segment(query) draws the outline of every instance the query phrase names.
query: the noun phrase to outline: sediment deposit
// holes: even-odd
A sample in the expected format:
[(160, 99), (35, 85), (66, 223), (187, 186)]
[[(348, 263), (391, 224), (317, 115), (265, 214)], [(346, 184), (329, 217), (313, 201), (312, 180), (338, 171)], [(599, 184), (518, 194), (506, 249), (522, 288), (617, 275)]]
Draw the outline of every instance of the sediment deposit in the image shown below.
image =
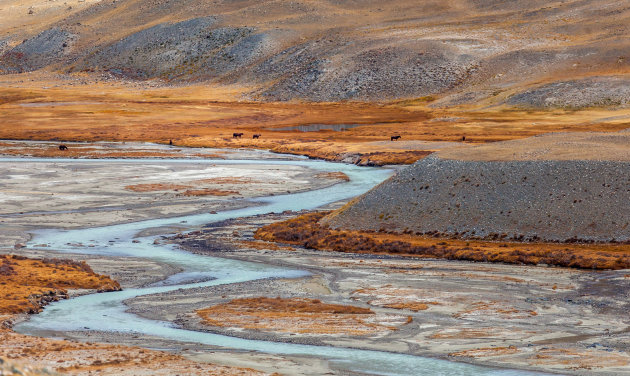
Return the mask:
[(379, 230), (438, 236), (499, 240), (578, 242), (624, 242), (630, 240), (630, 150), (627, 146), (628, 131), (606, 135), (596, 134), (549, 135), (459, 150), (439, 152), (414, 164), (323, 221), (333, 227), (360, 230)]

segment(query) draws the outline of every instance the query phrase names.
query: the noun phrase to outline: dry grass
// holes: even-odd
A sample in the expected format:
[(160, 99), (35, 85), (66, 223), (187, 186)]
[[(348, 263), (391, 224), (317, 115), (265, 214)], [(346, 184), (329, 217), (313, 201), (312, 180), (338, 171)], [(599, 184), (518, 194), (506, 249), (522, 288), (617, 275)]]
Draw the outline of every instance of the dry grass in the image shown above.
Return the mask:
[(349, 231), (332, 229), (318, 222), (328, 213), (324, 211), (302, 215), (286, 221), (274, 223), (258, 229), (255, 234), (255, 239), (297, 245), (313, 249), (342, 252), (367, 253), (452, 259), (469, 261), (535, 265), (542, 264), (565, 267), (604, 270), (609, 269), (616, 270), (630, 268), (630, 244), (600, 244), (592, 245), (549, 243), (512, 243), (481, 241), (466, 241), (455, 239), (441, 239), (405, 234), (396, 234), (377, 232)]
[(137, 150), (129, 149), (122, 151), (105, 147), (98, 147), (93, 144), (88, 143), (84, 145), (73, 144), (68, 146), (68, 150), (59, 150), (58, 145), (28, 146), (5, 143), (0, 144), (0, 154), (10, 156), (25, 156), (43, 158), (83, 158), (87, 159), (110, 158), (175, 158), (173, 159), (196, 157), (211, 159), (224, 159), (220, 154), (185, 154), (173, 152), (156, 150)]
[[(0, 106), (0, 117), (4, 120), (0, 132), (0, 139), (79, 141), (147, 141), (167, 144), (171, 138), (178, 146), (270, 149), (274, 151), (339, 161), (350, 155), (359, 163), (376, 165), (411, 163), (437, 149), (404, 143), (420, 140), (461, 142), (462, 135), (466, 136), (466, 144), (523, 138), (553, 131), (615, 131), (629, 127), (628, 121), (616, 120), (630, 112), (626, 110), (554, 111), (518, 111), (495, 107), (491, 110), (463, 108), (440, 109), (428, 108), (426, 102), (403, 101), (386, 105), (358, 103), (256, 103), (237, 101), (238, 94), (204, 86), (195, 86), (154, 89), (139, 89), (136, 85), (108, 84), (87, 80), (85, 85), (66, 85), (43, 72), (3, 76), (0, 98), (8, 98)], [(321, 123), (326, 124), (366, 124), (342, 132), (320, 131), (316, 132), (272, 131), (281, 127)], [(43, 151), (23, 149), (9, 153), (43, 156), (79, 156), (104, 157), (100, 152), (70, 149), (66, 153), (51, 148)], [(21, 105), (35, 102), (72, 102), (76, 105), (27, 107)], [(112, 150), (107, 157), (153, 156), (151, 154), (119, 154)], [(389, 137), (400, 133), (402, 142), (390, 142)], [(242, 139), (234, 139), (230, 136), (236, 131), (245, 133)], [(250, 139), (255, 132), (262, 135), (260, 139)], [(41, 89), (45, 86), (57, 86), (53, 89)], [(453, 121), (439, 119), (459, 119)]]
[(476, 358), (485, 357), (489, 357), (516, 354), (519, 350), (514, 346), (510, 346), (506, 347), (494, 347), (473, 349), (456, 352), (451, 353), (447, 354), (452, 357), (472, 357)]
[(334, 334), (357, 335), (362, 336), (396, 329), (392, 326), (379, 323), (373, 311), (367, 308), (345, 305), (324, 303), (318, 300), (299, 298), (284, 299), (280, 298), (257, 297), (237, 299), (197, 311), (197, 312), (207, 325), (222, 327), (235, 327), (247, 329), (275, 332), (330, 335)]
[(322, 172), (324, 173), (319, 173), (315, 175), (316, 178), (323, 179), (330, 179), (346, 181), (350, 181), (350, 179), (345, 173), (341, 172)]
[(539, 350), (536, 354), (529, 358), (530, 363), (536, 365), (550, 366), (557, 365), (563, 365), (570, 369), (587, 369), (611, 367), (627, 367), (630, 363), (630, 358), (627, 353), (613, 353), (596, 349), (590, 350), (579, 350), (551, 347)]
[(64, 374), (79, 375), (110, 374), (131, 376), (140, 375), (191, 375), (195, 376), (208, 375), (222, 375), (226, 376), (239, 375), (244, 376), (265, 374), (248, 368), (231, 367), (202, 363), (197, 363), (186, 359), (182, 356), (159, 351), (118, 345), (82, 343), (26, 336), (4, 329), (0, 329), (0, 356), (24, 364), (35, 367), (45, 367)]
[(385, 304), (382, 306), (386, 308), (401, 309), (410, 310), (416, 312), (424, 310), (426, 310), (430, 307), (427, 304), (419, 302), (400, 302), (398, 303), (393, 303)]
[(205, 188), (199, 189), (189, 189), (179, 194), (182, 196), (194, 197), (205, 196), (227, 196), (240, 195), (240, 192), (231, 190), (225, 190)]
[(453, 314), (453, 317), (458, 318), (471, 318), (476, 317), (480, 318), (495, 317), (503, 319), (526, 319), (533, 316), (537, 316), (537, 312), (533, 311), (526, 311), (507, 306), (495, 301), (490, 301), (488, 302), (474, 302), (465, 310)]
[(390, 285), (385, 286), (364, 288), (358, 289), (351, 293), (352, 299), (370, 299), (367, 303), (373, 306), (378, 306), (386, 308), (405, 310), (410, 310), (416, 312), (428, 309), (430, 305), (438, 305), (441, 303), (431, 300), (436, 298), (436, 293), (412, 288), (394, 287)]
[(241, 177), (219, 177), (215, 178), (196, 180), (191, 183), (198, 184), (215, 184), (219, 185), (228, 184), (232, 185), (237, 184), (256, 184), (261, 182), (251, 178)]
[(429, 338), (434, 339), (481, 339), (491, 337), (496, 337), (498, 331), (500, 336), (504, 335), (495, 328), (486, 327), (488, 328), (464, 328), (458, 329), (450, 328), (438, 331), (431, 335)]
[(2, 293), (0, 301), (0, 314), (35, 313), (40, 312), (44, 304), (67, 297), (67, 289), (93, 289), (101, 291), (115, 291), (120, 289), (120, 285), (109, 277), (97, 274), (84, 262), (75, 262), (70, 260), (50, 259), (39, 260), (26, 258), (20, 256), (0, 255), (0, 286)]

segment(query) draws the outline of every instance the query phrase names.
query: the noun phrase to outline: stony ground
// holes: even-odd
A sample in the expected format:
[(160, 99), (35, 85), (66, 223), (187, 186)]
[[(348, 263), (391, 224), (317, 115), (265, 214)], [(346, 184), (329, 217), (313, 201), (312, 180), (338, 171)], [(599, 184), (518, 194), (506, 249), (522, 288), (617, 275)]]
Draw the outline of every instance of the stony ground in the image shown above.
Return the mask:
[(364, 230), (380, 230), (473, 238), (523, 240), (527, 241), (610, 242), (630, 240), (629, 213), (630, 152), (626, 131), (607, 135), (595, 134), (563, 134), (535, 137), (525, 140), (492, 144), (463, 150), (448, 150), (426, 158), (407, 168), (324, 221), (334, 227)]
[(373, 0), (332, 2), (313, 0), (292, 1), (182, 2), (132, 0), (116, 2), (74, 0), (61, 4), (11, 0), (0, 12), (0, 73), (10, 74), (45, 69), (81, 76), (95, 72), (104, 74), (103, 79), (157, 80), (166, 85), (201, 82), (217, 85), (238, 85), (246, 98), (273, 101), (299, 100), (328, 102), (349, 100), (378, 101), (406, 98), (425, 98), (439, 106), (459, 104), (501, 103), (532, 108), (578, 108), (600, 106), (624, 107), (628, 102), (628, 76), (630, 60), (626, 57), (629, 12), (623, 3), (611, 0), (583, 1), (532, 1), (516, 5), (511, 1), (426, 1), (396, 0), (384, 5)]

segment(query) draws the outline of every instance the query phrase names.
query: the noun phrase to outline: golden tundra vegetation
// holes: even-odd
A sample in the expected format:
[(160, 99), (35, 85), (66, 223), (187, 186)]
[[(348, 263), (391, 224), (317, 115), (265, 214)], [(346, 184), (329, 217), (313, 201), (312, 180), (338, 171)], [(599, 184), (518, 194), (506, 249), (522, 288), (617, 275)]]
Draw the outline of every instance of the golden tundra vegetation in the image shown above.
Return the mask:
[[(630, 69), (630, 58), (626, 57), (629, 10), (619, 1), (500, 1), (482, 2), (470, 0), (426, 1), (397, 0), (393, 2), (304, 0), (291, 2), (255, 1), (180, 2), (133, 0), (110, 2), (82, 1), (64, 2), (9, 1), (0, 10), (0, 71), (0, 115), (3, 120), (0, 138), (89, 141), (99, 140), (173, 142), (179, 145), (214, 147), (250, 147), (322, 158), (372, 164), (410, 163), (443, 146), (418, 141), (462, 141), (477, 143), (527, 137), (552, 131), (615, 131), (628, 127), (630, 114), (621, 95)], [(169, 26), (192, 20), (213, 44), (202, 54), (184, 49), (185, 41), (199, 42), (198, 35), (174, 34)], [(353, 125), (343, 132), (324, 130), (306, 133), (289, 127), (320, 125)], [(46, 48), (38, 48), (40, 39), (50, 41)], [(244, 132), (243, 138), (232, 139), (232, 132)], [(389, 142), (391, 135), (401, 135), (399, 142)], [(155, 40), (143, 33), (150, 27)]]
[(34, 259), (13, 255), (0, 255), (0, 285), (2, 289), (2, 299), (0, 299), (0, 320), (4, 325), (0, 325), (0, 375), (31, 375), (50, 374), (49, 368), (54, 364), (54, 370), (66, 374), (84, 375), (91, 374), (106, 374), (135, 375), (148, 372), (155, 375), (170, 375), (174, 373), (197, 375), (206, 375), (210, 373), (220, 375), (257, 375), (261, 373), (251, 369), (213, 365), (194, 362), (170, 353), (125, 346), (86, 343), (33, 337), (15, 333), (8, 328), (19, 313), (38, 313), (47, 303), (68, 297), (68, 290), (85, 289), (95, 291), (114, 291), (120, 289), (120, 285), (109, 277), (97, 274), (84, 262), (60, 259)]
[(541, 264), (584, 269), (615, 270), (630, 268), (630, 247), (626, 244), (585, 244), (541, 243), (521, 243), (496, 241), (466, 240), (383, 232), (333, 229), (319, 221), (331, 212), (316, 212), (298, 216), (294, 218), (262, 227), (256, 232), (255, 237), (260, 240), (298, 245), (318, 250), (375, 254), (389, 254), (401, 256), (439, 258), (470, 261), (536, 265)]
[[(197, 313), (207, 325), (222, 327), (237, 327), (246, 329), (276, 332), (322, 334), (339, 334), (359, 336), (397, 329), (395, 325), (385, 325), (375, 320), (376, 316), (372, 309), (348, 305), (324, 303), (317, 299), (295, 298), (281, 298), (257, 297), (234, 299), (225, 303), (198, 310)], [(404, 320), (398, 324), (403, 324)]]
[[(421, 1), (326, 0), (260, 1), (76, 0), (63, 1), (5, 0), (0, 6), (0, 139), (67, 141), (144, 141), (195, 147), (253, 148), (366, 165), (410, 164), (439, 149), (460, 145), (453, 155), (466, 155), (467, 146), (531, 137), (550, 132), (614, 132), (630, 127), (627, 88), (630, 77), (629, 37), (630, 9), (624, 2), (612, 0), (516, 1), (435, 0)], [(333, 230), (318, 222), (326, 213), (313, 213), (264, 227), (255, 234), (258, 239), (324, 250), (523, 264), (543, 264), (586, 269), (621, 269), (629, 267), (629, 247), (623, 244), (514, 243), (436, 238), (380, 232)], [(0, 330), (0, 356), (26, 360), (34, 365), (49, 365), (53, 358), (58, 370), (75, 374), (105, 373), (132, 374), (146, 368), (157, 374), (257, 374), (252, 370), (195, 363), (176, 355), (130, 347), (88, 344), (28, 337), (4, 329)], [(312, 301), (263, 298), (235, 300), (197, 311), (209, 324), (245, 326), (263, 330), (278, 330), (308, 321), (313, 332), (348, 330), (356, 334), (387, 329), (370, 322), (371, 310)], [(0, 315), (39, 311), (41, 304), (66, 295), (68, 289), (112, 290), (120, 287), (108, 277), (96, 274), (85, 264), (54, 260), (34, 260), (2, 255), (0, 267), (1, 300)], [(10, 149), (0, 142), (4, 154), (61, 157), (177, 157), (176, 153), (96, 151), (89, 144), (62, 152), (56, 147)], [(214, 44), (206, 56), (182, 49), (188, 39), (198, 42), (199, 35), (169, 35), (171, 25), (198, 18)], [(204, 187), (200, 182), (126, 186), (131, 192), (176, 191), (183, 195), (238, 195), (238, 191)], [(147, 39), (147, 29), (164, 30), (164, 44), (175, 53), (146, 47), (161, 44)], [(425, 310), (430, 303), (391, 303), (390, 308)], [(150, 66), (145, 62), (163, 62), (166, 55), (174, 58), (162, 66)], [(244, 311), (252, 321), (236, 322)], [(512, 352), (510, 347), (487, 350)], [(286, 249), (275, 244), (264, 249)]]

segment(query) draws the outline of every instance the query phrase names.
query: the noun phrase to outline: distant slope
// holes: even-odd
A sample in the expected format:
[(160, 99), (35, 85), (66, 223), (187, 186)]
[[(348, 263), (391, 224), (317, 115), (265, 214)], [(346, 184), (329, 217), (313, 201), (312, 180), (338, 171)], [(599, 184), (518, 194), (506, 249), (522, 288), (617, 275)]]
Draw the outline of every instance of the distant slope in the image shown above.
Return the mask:
[[(484, 103), (536, 108), (585, 108), (594, 106), (615, 107), (627, 106), (630, 89), (630, 5), (614, 0), (523, 1), (501, 0), (486, 1), (470, 0), (430, 1), (395, 0), (387, 2), (368, 0), (329, 1), (325, 0), (276, 1), (121, 0), (82, 2), (61, 8), (56, 2), (39, 3), (17, 2), (0, 10), (0, 71), (6, 74), (44, 69), (66, 72), (103, 72), (131, 79), (160, 79), (173, 84), (204, 82), (211, 84), (236, 84), (245, 87), (248, 98), (266, 100), (338, 101), (342, 100), (383, 101), (431, 96), (437, 99), (435, 106)], [(568, 93), (581, 92), (580, 98), (574, 101)]]
[(591, 133), (547, 135), (521, 140), (495, 143), (463, 150), (447, 149), (417, 162), (339, 211), (325, 218), (324, 222), (335, 228), (362, 230), (382, 230), (432, 235), (501, 240), (552, 241), (630, 241), (630, 132), (625, 131), (606, 135)]

